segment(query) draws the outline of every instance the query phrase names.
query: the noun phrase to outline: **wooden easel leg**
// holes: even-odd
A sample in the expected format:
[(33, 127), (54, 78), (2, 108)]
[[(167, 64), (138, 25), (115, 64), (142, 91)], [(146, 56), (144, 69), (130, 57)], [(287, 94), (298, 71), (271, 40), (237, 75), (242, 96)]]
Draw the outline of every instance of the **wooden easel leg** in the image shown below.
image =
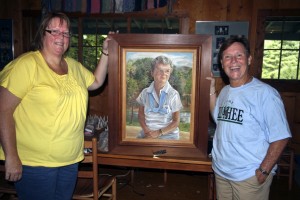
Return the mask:
[(216, 200), (216, 194), (215, 181), (214, 174), (212, 173), (210, 174), (208, 174), (208, 191), (209, 189), (208, 194), (209, 194), (208, 197), (209, 200)]
[(131, 181), (130, 179), (131, 184), (134, 184), (134, 169), (131, 169), (131, 173), (130, 171), (131, 177)]
[(164, 169), (164, 185), (168, 184), (167, 183), (167, 171), (168, 170)]

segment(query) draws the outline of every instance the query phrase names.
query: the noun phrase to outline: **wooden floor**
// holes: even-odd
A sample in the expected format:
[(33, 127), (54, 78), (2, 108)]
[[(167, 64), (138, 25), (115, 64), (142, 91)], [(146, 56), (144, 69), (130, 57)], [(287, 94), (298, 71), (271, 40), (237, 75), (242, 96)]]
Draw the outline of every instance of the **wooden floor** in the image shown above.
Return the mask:
[[(164, 170), (156, 170), (136, 169), (134, 173), (134, 179), (132, 184), (131, 182), (130, 169), (121, 169), (119, 170), (109, 170), (112, 174), (119, 175), (118, 180), (117, 199), (120, 200), (208, 200), (208, 188), (207, 175), (200, 173), (173, 171), (167, 171), (167, 181), (165, 185), (164, 180)], [(288, 182), (287, 177), (281, 177), (278, 179), (274, 176), (270, 194), (270, 200), (300, 200), (300, 188), (294, 180), (293, 186), (291, 191), (288, 191)], [(104, 168), (102, 172), (107, 171)]]
[[(128, 168), (116, 168), (108, 166), (104, 167), (101, 167), (99, 173), (115, 175), (117, 176), (117, 200), (208, 200), (208, 184), (207, 176), (201, 173), (174, 171), (167, 171), (167, 179), (165, 184), (164, 175), (164, 170), (134, 169), (134, 177), (132, 177), (132, 170)], [(270, 200), (300, 200), (300, 188), (295, 181), (293, 183), (292, 191), (288, 191), (288, 181), (286, 177), (280, 177), (279, 180), (275, 176), (271, 187)], [(9, 199), (7, 195), (3, 195), (0, 199)], [(104, 198), (100, 199), (104, 200)]]

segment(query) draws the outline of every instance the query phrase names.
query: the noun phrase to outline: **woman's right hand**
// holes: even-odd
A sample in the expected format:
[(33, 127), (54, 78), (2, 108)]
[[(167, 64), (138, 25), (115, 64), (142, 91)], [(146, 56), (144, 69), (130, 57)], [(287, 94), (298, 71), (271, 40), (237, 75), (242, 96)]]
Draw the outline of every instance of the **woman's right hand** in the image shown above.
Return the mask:
[(210, 94), (214, 94), (216, 92), (215, 83), (215, 77), (214, 79), (213, 75), (212, 73), (210, 77), (206, 77), (207, 80), (210, 80)]
[(214, 79), (213, 74), (211, 74), (211, 77), (206, 77), (207, 80), (210, 80), (211, 84), (210, 82), (210, 94), (209, 92), (210, 98), (210, 113), (212, 114), (216, 104), (217, 93), (215, 85), (215, 77)]
[(10, 159), (9, 157), (6, 158), (5, 165), (5, 179), (9, 181), (15, 182), (21, 179), (22, 175), (22, 164), (18, 156), (14, 156), (16, 157)]

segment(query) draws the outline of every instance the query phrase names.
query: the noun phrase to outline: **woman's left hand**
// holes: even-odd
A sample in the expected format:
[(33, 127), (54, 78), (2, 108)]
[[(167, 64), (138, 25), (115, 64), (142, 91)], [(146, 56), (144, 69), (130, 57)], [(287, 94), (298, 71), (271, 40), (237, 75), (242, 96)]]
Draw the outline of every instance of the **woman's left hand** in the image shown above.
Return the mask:
[(255, 172), (258, 182), (261, 184), (265, 182), (267, 178), (267, 176), (263, 174), (257, 169)]
[(118, 34), (119, 33), (118, 29), (116, 32), (112, 31), (109, 31), (107, 36), (103, 43), (103, 45), (102, 49), (104, 50), (108, 50), (108, 41), (111, 40), (110, 35), (114, 34)]

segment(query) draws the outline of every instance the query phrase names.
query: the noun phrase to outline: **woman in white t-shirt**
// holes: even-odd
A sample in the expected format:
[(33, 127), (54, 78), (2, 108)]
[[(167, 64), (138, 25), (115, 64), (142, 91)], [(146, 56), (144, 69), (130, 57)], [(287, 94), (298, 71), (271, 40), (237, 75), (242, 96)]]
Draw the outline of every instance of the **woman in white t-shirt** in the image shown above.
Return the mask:
[(276, 163), (282, 151), (285, 147), (291, 134), (289, 128), (283, 104), (279, 94), (274, 88), (253, 77), (249, 73), (249, 69), (252, 59), (248, 40), (244, 37), (238, 36), (232, 36), (225, 41), (221, 47), (219, 53), (219, 59), (223, 69), (229, 80), (229, 85), (224, 86), (217, 98), (214, 78), (207, 78), (211, 80), (210, 94), (210, 110), (216, 125), (216, 130), (213, 141), (212, 158), (212, 167), (214, 171), (216, 179), (217, 200), (230, 199), (237, 199), (250, 200), (254, 199), (267, 200), (269, 195), (270, 186), (276, 169)]

